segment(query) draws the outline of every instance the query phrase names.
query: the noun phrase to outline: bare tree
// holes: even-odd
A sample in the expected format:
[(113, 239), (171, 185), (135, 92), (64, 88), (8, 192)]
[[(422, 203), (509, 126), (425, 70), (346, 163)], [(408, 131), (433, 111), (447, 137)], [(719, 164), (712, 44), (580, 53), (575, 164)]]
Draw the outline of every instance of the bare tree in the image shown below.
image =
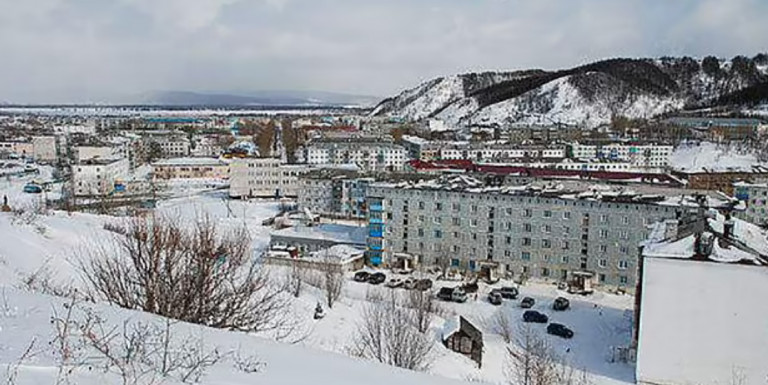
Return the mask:
[(502, 308), (500, 308), (491, 316), (486, 321), (489, 329), (494, 333), (502, 337), (505, 343), (510, 343), (515, 333), (515, 322), (512, 321), (508, 313)]
[(431, 292), (419, 290), (413, 290), (409, 292), (407, 300), (407, 305), (412, 311), (414, 323), (420, 333), (426, 333), (435, 315), (441, 312), (438, 304)]
[(292, 259), (290, 268), (287, 272), (287, 282), (288, 288), (293, 296), (297, 298), (301, 295), (302, 287), (307, 278), (307, 269), (304, 263), (297, 259)]
[(576, 372), (563, 358), (558, 355), (544, 337), (533, 329), (529, 324), (523, 324), (517, 329), (516, 346), (507, 347), (509, 360), (506, 374), (510, 384), (521, 385), (588, 385), (592, 383), (590, 376), (583, 370)]
[(352, 344), (348, 349), (352, 355), (377, 361), (402, 368), (424, 371), (431, 365), (431, 352), (433, 345), (433, 339), (425, 333), (419, 332), (415, 325), (413, 313), (399, 304), (394, 291), (389, 291), (388, 297), (383, 298), (378, 295), (369, 295), (369, 302), (364, 309), (361, 322), (358, 326), (356, 334)]
[(183, 321), (219, 328), (252, 332), (282, 328), (290, 321), (287, 315), (288, 299), (281, 293), (283, 288), (268, 278), (250, 251), (250, 239), (246, 230), (242, 228), (221, 235), (212, 221), (205, 216), (190, 228), (181, 227), (181, 221), (159, 216), (148, 216), (143, 218), (132, 218), (126, 225), (124, 234), (114, 233), (111, 240), (89, 251), (79, 259), (83, 276), (94, 295), (125, 308), (141, 310)]
[(345, 281), (342, 267), (340, 257), (327, 251), (321, 263), (321, 269), (323, 276), (323, 288), (325, 292), (325, 296), (328, 307), (332, 308), (333, 304), (337, 301), (341, 294)]

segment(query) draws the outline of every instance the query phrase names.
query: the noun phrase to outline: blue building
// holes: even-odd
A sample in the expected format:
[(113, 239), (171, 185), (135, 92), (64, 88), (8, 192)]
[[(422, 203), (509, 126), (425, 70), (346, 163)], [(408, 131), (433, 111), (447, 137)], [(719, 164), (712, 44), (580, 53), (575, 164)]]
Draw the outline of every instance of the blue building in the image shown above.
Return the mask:
[(366, 256), (367, 261), (370, 265), (377, 266), (381, 265), (383, 260), (384, 244), (384, 237), (385, 227), (383, 217), (383, 198), (371, 197), (368, 203), (368, 232)]

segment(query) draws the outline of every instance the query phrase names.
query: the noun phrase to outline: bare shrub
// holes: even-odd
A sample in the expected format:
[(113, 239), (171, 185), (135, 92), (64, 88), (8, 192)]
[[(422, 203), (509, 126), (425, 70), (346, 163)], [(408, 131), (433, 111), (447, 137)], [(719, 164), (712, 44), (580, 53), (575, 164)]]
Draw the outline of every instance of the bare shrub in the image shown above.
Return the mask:
[(332, 308), (333, 304), (338, 300), (341, 295), (345, 281), (343, 271), (339, 262), (339, 257), (335, 255), (330, 255), (327, 252), (321, 263), (321, 270), (323, 278), (323, 290), (324, 288), (326, 302), (329, 308)]
[(510, 343), (515, 333), (515, 322), (510, 317), (508, 313), (502, 308), (500, 308), (491, 316), (486, 320), (487, 326), (491, 332), (500, 336), (501, 336), (505, 343)]
[(282, 293), (283, 287), (269, 278), (251, 252), (248, 232), (242, 228), (221, 235), (214, 223), (207, 217), (202, 218), (189, 228), (182, 227), (181, 221), (159, 216), (148, 216), (143, 218), (132, 218), (125, 226), (126, 234), (114, 234), (111, 240), (88, 251), (79, 257), (82, 275), (95, 295), (124, 308), (140, 310), (187, 322), (219, 328), (252, 332), (279, 329), (291, 322), (287, 316), (288, 300)]
[(47, 262), (33, 272), (21, 276), (21, 281), (19, 287), (24, 290), (50, 295), (62, 297), (70, 297), (77, 294), (75, 288), (56, 282), (54, 278), (52, 269), (49, 263)]
[(393, 291), (389, 291), (387, 297), (382, 297), (377, 294), (368, 293), (369, 302), (364, 308), (361, 321), (358, 325), (352, 345), (347, 348), (350, 354), (362, 358), (374, 360), (391, 365), (407, 369), (424, 371), (429, 368), (431, 361), (431, 352), (433, 345), (433, 339), (425, 333), (419, 332), (415, 325), (413, 313), (399, 304)]
[(293, 296), (297, 298), (301, 295), (302, 288), (304, 283), (307, 279), (307, 269), (303, 263), (296, 259), (292, 259), (290, 268), (287, 271), (287, 285), (288, 289)]
[(408, 295), (406, 304), (411, 310), (415, 327), (421, 333), (427, 332), (435, 314), (439, 314), (441, 311), (437, 302), (430, 291), (411, 290)]
[(589, 385), (593, 382), (585, 370), (577, 372), (558, 355), (544, 337), (528, 324), (522, 324), (517, 330), (515, 341), (517, 346), (507, 347), (509, 360), (506, 375), (510, 384), (521, 385)]

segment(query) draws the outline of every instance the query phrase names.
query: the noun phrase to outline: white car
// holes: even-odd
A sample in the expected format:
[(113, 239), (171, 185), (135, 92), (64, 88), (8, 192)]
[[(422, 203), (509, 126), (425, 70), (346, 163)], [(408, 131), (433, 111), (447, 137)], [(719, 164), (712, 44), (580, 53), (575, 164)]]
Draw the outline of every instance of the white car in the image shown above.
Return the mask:
[(387, 287), (394, 288), (401, 287), (403, 284), (404, 283), (402, 279), (398, 278), (391, 278), (386, 284)]

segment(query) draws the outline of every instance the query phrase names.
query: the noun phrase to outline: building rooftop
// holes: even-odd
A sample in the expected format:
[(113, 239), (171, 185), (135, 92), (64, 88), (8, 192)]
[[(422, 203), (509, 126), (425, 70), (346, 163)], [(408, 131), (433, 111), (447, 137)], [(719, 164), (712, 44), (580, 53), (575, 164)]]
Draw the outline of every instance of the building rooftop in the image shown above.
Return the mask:
[(368, 229), (364, 225), (363, 227), (337, 224), (320, 224), (313, 226), (298, 226), (272, 231), (270, 236), (278, 236), (330, 241), (340, 243), (365, 246)]
[(176, 158), (162, 159), (157, 161), (152, 164), (155, 166), (218, 166), (225, 165), (228, 163), (218, 158), (204, 157), (183, 157), (181, 158)]

